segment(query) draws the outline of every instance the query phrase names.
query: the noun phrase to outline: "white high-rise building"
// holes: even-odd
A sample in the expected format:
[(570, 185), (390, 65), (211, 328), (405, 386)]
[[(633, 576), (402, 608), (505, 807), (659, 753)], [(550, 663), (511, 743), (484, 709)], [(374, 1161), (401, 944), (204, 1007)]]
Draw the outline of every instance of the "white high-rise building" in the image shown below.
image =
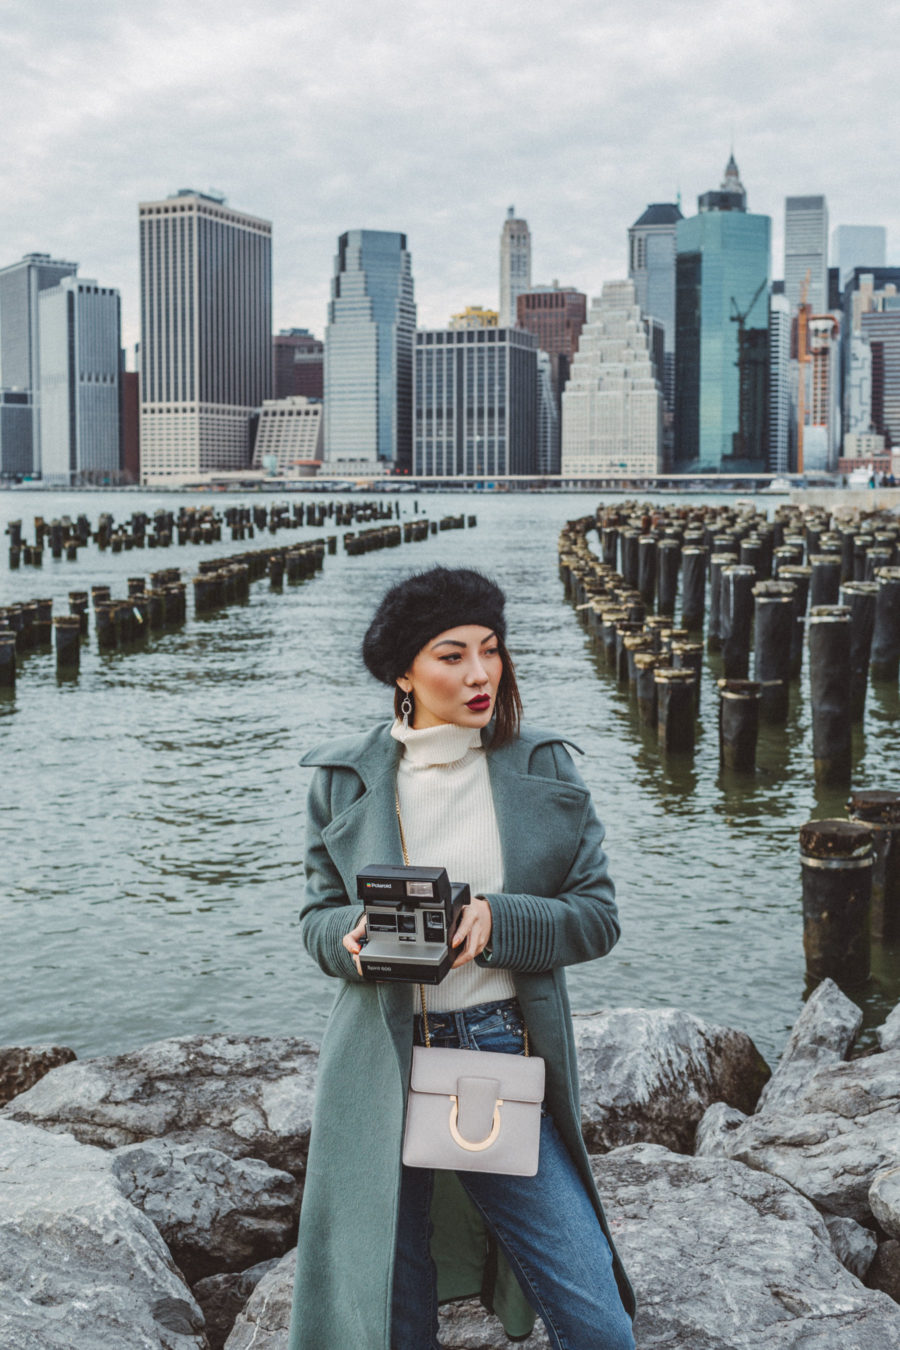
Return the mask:
[(655, 374), (648, 334), (640, 312), (633, 282), (623, 280), (604, 283), (600, 298), (593, 300), (563, 398), (561, 471), (566, 477), (595, 476), (607, 473), (634, 476), (655, 474), (659, 471), (663, 421), (663, 394)]
[(785, 250), (784, 271), (785, 291), (793, 314), (797, 312), (807, 271), (810, 275), (806, 299), (813, 314), (825, 314), (828, 309), (828, 217), (826, 199), (823, 195), (787, 197), (785, 203)]
[(531, 290), (531, 238), (527, 221), (515, 216), (514, 207), (510, 206), (501, 232), (500, 249), (500, 285), (499, 328), (513, 328), (517, 321), (517, 301), (520, 294)]
[(95, 281), (68, 276), (55, 287), (42, 290), (39, 296), (39, 352), (42, 466), (43, 480), (62, 484), (115, 481), (121, 467), (120, 357), (121, 345), (121, 304), (118, 290), (98, 285)]
[(791, 321), (790, 306), (783, 290), (783, 283), (778, 282), (781, 289), (772, 293), (769, 303), (769, 367), (767, 466), (773, 473), (782, 474), (790, 472), (790, 462), (792, 418)]
[(859, 225), (839, 225), (832, 231), (831, 252), (832, 264), (838, 268), (841, 289), (856, 267), (874, 268), (884, 267), (886, 258), (886, 230), (884, 226)]
[(140, 434), (142, 479), (246, 468), (250, 459), (250, 420), (272, 390), (271, 223), (229, 208), (221, 195), (184, 189), (168, 199), (140, 204), (141, 296), (141, 401)]
[(0, 269), (0, 476), (41, 473), (39, 371), (39, 295), (44, 289), (57, 286), (62, 279), (77, 272), (77, 264), (52, 259), (47, 253), (28, 253), (19, 262)]
[(321, 459), (322, 426), (323, 403), (319, 400), (312, 400), (304, 396), (297, 395), (279, 399), (265, 400), (261, 409), (253, 456), (253, 467), (269, 467), (272, 463), (277, 470), (285, 472), (305, 466)]

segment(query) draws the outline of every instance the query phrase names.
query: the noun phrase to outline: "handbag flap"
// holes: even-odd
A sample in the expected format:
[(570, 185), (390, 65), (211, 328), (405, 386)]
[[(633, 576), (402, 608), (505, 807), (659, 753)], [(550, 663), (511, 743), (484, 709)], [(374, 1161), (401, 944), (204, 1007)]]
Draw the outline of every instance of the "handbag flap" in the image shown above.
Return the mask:
[(540, 1103), (544, 1096), (545, 1063), (542, 1057), (448, 1048), (414, 1046), (409, 1089), (415, 1092), (447, 1096), (459, 1093), (459, 1079), (483, 1078), (497, 1081), (497, 1096), (506, 1101)]

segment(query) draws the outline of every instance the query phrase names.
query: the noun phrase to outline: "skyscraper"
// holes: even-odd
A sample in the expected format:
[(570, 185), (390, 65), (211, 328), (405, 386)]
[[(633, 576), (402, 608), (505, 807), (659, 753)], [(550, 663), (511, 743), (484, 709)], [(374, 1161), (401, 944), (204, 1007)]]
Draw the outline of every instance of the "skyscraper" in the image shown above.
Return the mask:
[(272, 339), (273, 351), (273, 386), (275, 399), (300, 396), (322, 399), (324, 388), (324, 343), (313, 336), (308, 329), (291, 328), (282, 330)]
[(42, 290), (39, 297), (40, 327), (39, 343), (42, 459), (42, 478), (62, 484), (116, 481), (122, 467), (120, 369), (121, 339), (121, 304), (118, 290), (76, 277), (66, 277), (55, 287)]
[(886, 230), (884, 226), (862, 225), (839, 225), (832, 231), (831, 248), (832, 263), (837, 267), (841, 290), (856, 268), (880, 268), (885, 266), (886, 254)]
[(653, 364), (647, 327), (638, 305), (632, 280), (604, 282), (600, 298), (593, 300), (563, 400), (561, 473), (573, 477), (612, 474), (651, 475), (659, 472), (662, 443), (663, 397)]
[(229, 208), (222, 196), (183, 189), (168, 199), (140, 204), (141, 296), (141, 478), (244, 468), (249, 464), (251, 419), (271, 390), (271, 223)]
[(537, 470), (538, 430), (538, 355), (536, 338), (530, 333), (504, 327), (472, 330), (419, 330), (415, 339), (415, 447), (414, 472), (418, 475), (462, 475), (490, 477), (511, 474), (534, 474)]
[(792, 434), (791, 365), (791, 322), (790, 307), (784, 292), (784, 282), (778, 281), (773, 283), (769, 306), (769, 361), (767, 466), (773, 473), (784, 474), (790, 471)]
[(500, 287), (499, 326), (504, 329), (516, 325), (518, 295), (531, 289), (531, 238), (527, 221), (515, 216), (514, 207), (510, 206), (501, 232), (500, 249)]
[(559, 401), (567, 381), (573, 358), (577, 351), (580, 334), (587, 317), (587, 296), (573, 287), (561, 287), (556, 280), (551, 286), (537, 286), (518, 295), (515, 319), (516, 326), (533, 332), (538, 340), (538, 346), (551, 357), (553, 387)]
[(412, 456), (413, 351), (416, 317), (411, 260), (405, 233), (354, 229), (339, 236), (325, 339), (325, 383), (324, 461), (380, 462), (387, 468), (409, 470)]
[(828, 309), (828, 211), (825, 197), (821, 195), (786, 197), (785, 204), (784, 277), (786, 294), (793, 314), (797, 311), (807, 270), (810, 274), (806, 299), (814, 314), (825, 314)]
[(39, 319), (38, 296), (44, 289), (56, 286), (63, 278), (77, 273), (77, 264), (53, 259), (46, 253), (29, 253), (19, 262), (0, 269), (0, 475), (39, 473), (41, 468), (39, 382)]
[(656, 319), (663, 325), (664, 345), (664, 365), (659, 372), (667, 407), (674, 409), (675, 291), (677, 223), (683, 218), (680, 205), (672, 203), (651, 203), (628, 231), (629, 277), (634, 283), (637, 301), (643, 315)]
[(735, 187), (701, 195), (698, 215), (677, 224), (676, 301), (676, 361), (675, 468), (682, 472), (764, 472), (767, 459), (768, 306), (770, 218), (746, 212), (746, 197), (734, 168)]

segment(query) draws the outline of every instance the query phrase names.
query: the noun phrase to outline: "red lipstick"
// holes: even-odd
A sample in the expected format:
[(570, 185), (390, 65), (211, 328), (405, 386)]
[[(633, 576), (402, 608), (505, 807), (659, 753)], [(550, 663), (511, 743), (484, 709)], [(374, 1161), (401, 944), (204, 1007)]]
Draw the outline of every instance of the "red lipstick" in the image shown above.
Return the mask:
[(472, 698), (466, 705), (471, 711), (476, 712), (482, 711), (489, 707), (491, 702), (490, 695), (486, 694), (481, 694)]

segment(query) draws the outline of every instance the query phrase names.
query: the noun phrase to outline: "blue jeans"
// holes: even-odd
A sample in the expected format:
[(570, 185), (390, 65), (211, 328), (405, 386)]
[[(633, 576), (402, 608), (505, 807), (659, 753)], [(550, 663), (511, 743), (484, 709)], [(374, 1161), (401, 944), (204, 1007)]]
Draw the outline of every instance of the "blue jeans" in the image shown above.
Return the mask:
[[(511, 1265), (530, 1303), (543, 1321), (554, 1350), (634, 1350), (631, 1323), (621, 1301), (612, 1267), (611, 1252), (588, 1194), (550, 1114), (542, 1113), (539, 1170), (535, 1177), (463, 1172), (456, 1174)], [(436, 1274), (429, 1248), (433, 1170), (403, 1167), (393, 1290), (391, 1350), (438, 1350)], [(428, 1020), (433, 1045), (523, 1054), (523, 1020), (516, 1000), (505, 1000), (450, 1013), (429, 1013)], [(415, 1040), (423, 1045), (422, 1017), (417, 1015)]]

